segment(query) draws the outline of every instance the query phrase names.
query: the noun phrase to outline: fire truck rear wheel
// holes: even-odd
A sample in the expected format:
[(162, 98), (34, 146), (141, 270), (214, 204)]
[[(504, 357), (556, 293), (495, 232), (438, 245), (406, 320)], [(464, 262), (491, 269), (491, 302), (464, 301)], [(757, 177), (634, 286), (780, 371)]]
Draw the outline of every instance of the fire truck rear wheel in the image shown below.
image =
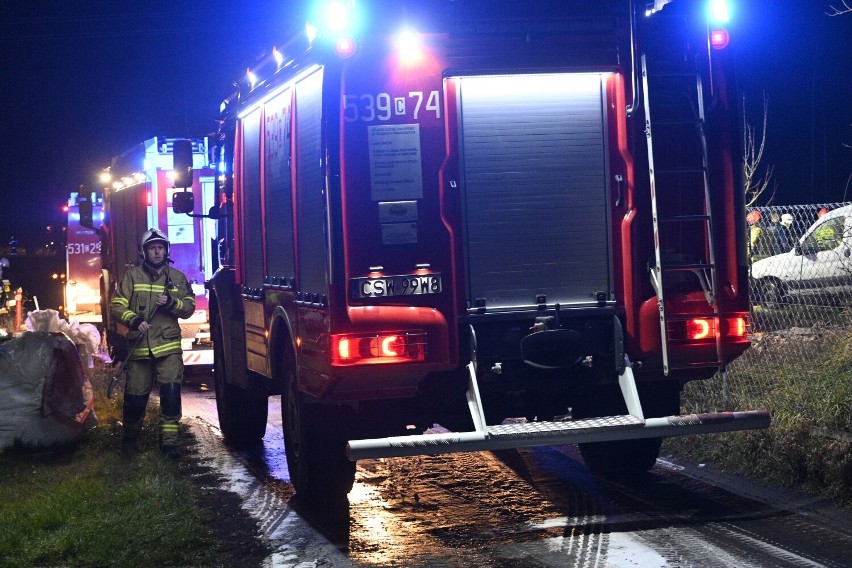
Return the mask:
[[(613, 478), (626, 479), (649, 471), (655, 464), (661, 448), (662, 438), (646, 438), (629, 440), (578, 444), (581, 455), (591, 471), (596, 474)], [(680, 385), (675, 381), (657, 381), (637, 385), (645, 417), (658, 417), (679, 414), (680, 400)], [(616, 385), (598, 392), (596, 397), (590, 397), (591, 404), (576, 417), (607, 416), (625, 414), (626, 408)]]
[(217, 410), (221, 430), (227, 444), (238, 449), (252, 448), (262, 442), (266, 427), (268, 410), (268, 401), (266, 397), (252, 394), (241, 388), (227, 382), (223, 343), (221, 331), (217, 325), (213, 330), (214, 354), (214, 378)]
[(586, 464), (593, 473), (607, 477), (627, 478), (647, 472), (653, 467), (659, 454), (662, 440), (658, 438), (580, 444), (580, 452)]
[(348, 459), (345, 453), (348, 425), (352, 419), (350, 409), (340, 406), (328, 406), (317, 404), (307, 404), (302, 393), (297, 388), (295, 370), (288, 364), (286, 372), (286, 389), (282, 399), (282, 417), (286, 455), (291, 481), (298, 494), (310, 500), (325, 499), (331, 500), (344, 498), (352, 488), (355, 476), (355, 462)]

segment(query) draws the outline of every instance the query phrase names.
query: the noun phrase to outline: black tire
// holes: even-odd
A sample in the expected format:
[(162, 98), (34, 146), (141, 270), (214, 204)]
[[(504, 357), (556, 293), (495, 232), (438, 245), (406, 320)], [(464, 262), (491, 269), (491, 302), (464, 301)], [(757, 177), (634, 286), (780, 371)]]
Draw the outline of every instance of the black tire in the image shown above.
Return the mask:
[(765, 307), (774, 307), (782, 304), (785, 300), (785, 293), (784, 288), (780, 281), (772, 278), (760, 280), (759, 285), (760, 302)]
[(348, 459), (345, 452), (345, 446), (352, 417), (348, 408), (305, 403), (303, 394), (297, 388), (295, 370), (291, 363), (284, 366), (285, 380), (285, 391), (282, 397), (282, 417), (286, 456), (291, 480), (297, 493), (310, 501), (325, 500), (334, 501), (345, 497), (351, 490), (354, 483), (356, 464)]
[(238, 449), (248, 449), (260, 444), (265, 433), (268, 413), (268, 401), (266, 396), (248, 392), (243, 389), (227, 382), (227, 369), (225, 363), (223, 337), (219, 325), (213, 327), (214, 359), (214, 378), (216, 402), (220, 428), (227, 444)]
[(643, 439), (579, 444), (581, 454), (586, 464), (593, 473), (607, 478), (629, 478), (646, 473), (654, 466), (659, 454), (662, 441), (660, 437)]
[[(654, 466), (659, 454), (662, 442), (662, 438), (645, 438), (608, 442), (580, 443), (579, 447), (582, 457), (591, 471), (598, 475), (611, 478), (628, 479), (644, 474)], [(660, 381), (655, 383), (641, 384), (637, 386), (646, 418), (679, 414), (680, 398), (680, 387), (677, 381)], [(605, 389), (601, 389), (585, 408), (582, 417), (617, 415), (626, 413), (626, 408), (618, 386)]]

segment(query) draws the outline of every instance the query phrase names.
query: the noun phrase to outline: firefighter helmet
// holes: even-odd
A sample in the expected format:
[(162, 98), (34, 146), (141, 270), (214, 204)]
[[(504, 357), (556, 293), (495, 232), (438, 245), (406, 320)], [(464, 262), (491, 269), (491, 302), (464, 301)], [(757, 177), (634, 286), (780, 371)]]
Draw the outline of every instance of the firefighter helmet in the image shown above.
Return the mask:
[(170, 243), (164, 232), (161, 231), (155, 228), (150, 228), (142, 234), (141, 243), (141, 251), (143, 256), (147, 247), (148, 246), (155, 243), (160, 243), (165, 247), (167, 256), (169, 249)]

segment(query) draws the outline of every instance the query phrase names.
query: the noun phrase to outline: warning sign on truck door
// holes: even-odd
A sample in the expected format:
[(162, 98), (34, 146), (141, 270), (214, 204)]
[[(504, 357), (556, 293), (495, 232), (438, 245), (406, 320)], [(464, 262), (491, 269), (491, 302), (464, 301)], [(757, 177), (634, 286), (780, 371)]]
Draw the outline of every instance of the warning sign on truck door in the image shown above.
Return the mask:
[(373, 201), (392, 201), (423, 198), (420, 137), (419, 124), (402, 124), (400, 125), (377, 125), (368, 127), (368, 136), (371, 182), (371, 197)]

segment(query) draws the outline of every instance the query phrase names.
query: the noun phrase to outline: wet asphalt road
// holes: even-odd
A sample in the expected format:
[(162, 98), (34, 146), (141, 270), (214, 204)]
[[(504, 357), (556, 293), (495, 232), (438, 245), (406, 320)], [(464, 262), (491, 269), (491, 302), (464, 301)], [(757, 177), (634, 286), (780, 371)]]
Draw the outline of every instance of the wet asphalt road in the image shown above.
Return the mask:
[(275, 552), (267, 561), (266, 566), (314, 566), (675, 567), (852, 566), (852, 511), (835, 510), (831, 504), (768, 488), (693, 465), (661, 459), (649, 475), (627, 485), (592, 477), (573, 446), (360, 461), (349, 501), (309, 508), (294, 495), (284, 457), (279, 397), (270, 398), (269, 421), (263, 447), (253, 454), (234, 452), (221, 443), (213, 390), (200, 390), (197, 383), (184, 389), (184, 420), (199, 440), (197, 459), (220, 473), (223, 487), (240, 495), (245, 509), (257, 520), (259, 536), (269, 541)]

